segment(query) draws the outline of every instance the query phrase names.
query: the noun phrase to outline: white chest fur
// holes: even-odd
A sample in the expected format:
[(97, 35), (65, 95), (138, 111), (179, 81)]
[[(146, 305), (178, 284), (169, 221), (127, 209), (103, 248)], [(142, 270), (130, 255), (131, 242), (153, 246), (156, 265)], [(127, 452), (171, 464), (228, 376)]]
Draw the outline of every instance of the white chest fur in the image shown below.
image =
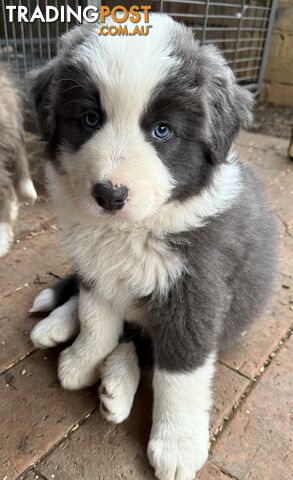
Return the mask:
[(62, 241), (67, 255), (71, 257), (78, 270), (84, 278), (94, 280), (100, 295), (106, 300), (122, 308), (129, 308), (139, 298), (149, 295), (155, 290), (164, 294), (181, 273), (183, 268), (183, 262), (170, 249), (166, 240), (157, 238), (151, 233), (143, 229), (134, 229), (118, 228), (116, 223), (113, 227), (108, 220), (102, 220), (94, 226), (82, 224), (66, 224), (62, 234)]

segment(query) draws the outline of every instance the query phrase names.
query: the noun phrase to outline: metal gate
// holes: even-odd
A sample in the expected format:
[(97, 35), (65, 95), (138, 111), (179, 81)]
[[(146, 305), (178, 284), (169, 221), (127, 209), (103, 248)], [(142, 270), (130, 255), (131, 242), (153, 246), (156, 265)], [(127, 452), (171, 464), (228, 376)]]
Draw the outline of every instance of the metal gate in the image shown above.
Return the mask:
[[(152, 11), (162, 11), (190, 26), (193, 30), (196, 37), (202, 42), (215, 44), (222, 50), (229, 64), (234, 71), (239, 82), (255, 92), (259, 91), (264, 71), (276, 8), (277, 0), (153, 0), (145, 3), (152, 6)], [(12, 0), (0, 0), (0, 61), (8, 62), (11, 66), (13, 71), (21, 78), (30, 69), (47, 61), (56, 54), (56, 41), (59, 35), (70, 28), (71, 24), (58, 22), (45, 24), (38, 21), (32, 23), (9, 23), (5, 5), (27, 6), (29, 15), (37, 5), (42, 9), (47, 5), (58, 7), (62, 5), (68, 5), (75, 9), (78, 5), (98, 5), (98, 1), (87, 1), (69, 0), (61, 2), (57, 0), (22, 0), (16, 2)], [(106, 4), (111, 6), (121, 4), (128, 6), (134, 3), (129, 1), (119, 2), (111, 1)]]

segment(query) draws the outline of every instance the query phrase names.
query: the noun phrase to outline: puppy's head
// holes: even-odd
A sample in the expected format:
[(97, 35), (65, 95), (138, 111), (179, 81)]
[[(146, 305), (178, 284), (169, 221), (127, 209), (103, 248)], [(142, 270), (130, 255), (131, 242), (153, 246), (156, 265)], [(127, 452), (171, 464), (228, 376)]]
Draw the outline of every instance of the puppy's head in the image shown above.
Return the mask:
[(156, 214), (166, 204), (185, 201), (200, 192), (208, 183), (217, 165), (225, 161), (234, 138), (240, 127), (249, 120), (252, 101), (250, 94), (236, 84), (233, 74), (218, 51), (213, 46), (199, 46), (188, 29), (165, 15), (153, 14), (149, 20), (153, 26), (148, 36), (99, 36), (96, 24), (83, 25), (72, 30), (62, 38), (57, 57), (43, 68), (32, 75), (32, 90), (43, 136), (47, 142), (47, 150), (54, 179), (64, 191), (64, 195), (81, 208), (84, 215), (112, 215), (139, 223)]

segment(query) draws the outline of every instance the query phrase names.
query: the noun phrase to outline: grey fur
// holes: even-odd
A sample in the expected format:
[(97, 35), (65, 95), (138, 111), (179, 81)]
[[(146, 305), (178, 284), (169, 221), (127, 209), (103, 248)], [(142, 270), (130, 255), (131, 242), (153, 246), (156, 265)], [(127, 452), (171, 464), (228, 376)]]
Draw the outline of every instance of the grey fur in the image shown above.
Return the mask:
[(18, 196), (22, 199), (28, 199), (24, 194), (21, 185), (30, 179), (29, 168), (25, 148), (23, 126), (23, 122), (20, 98), (12, 77), (4, 66), (0, 64), (0, 222), (12, 225), (14, 218), (13, 219), (12, 205), (16, 205)]
[[(0, 221), (1, 219), (1, 214), (5, 209), (4, 204), (6, 199), (11, 198), (11, 192), (14, 188), (17, 192), (20, 181), (30, 179), (29, 172), (28, 163), (26, 155), (23, 134), (23, 121), (20, 100), (15, 86), (12, 77), (4, 66), (0, 64), (0, 174), (1, 184), (0, 193), (1, 197), (0, 204)], [(2, 214), (3, 218), (6, 216)]]
[[(251, 110), (253, 106), (253, 96), (247, 91), (237, 85), (231, 71), (217, 49), (213, 46), (196, 46), (190, 30), (186, 30), (184, 36), (174, 38), (174, 55), (180, 56), (183, 60), (179, 74), (169, 76), (168, 80), (157, 86), (150, 103), (141, 121), (142, 127), (148, 139), (154, 143), (150, 135), (150, 128), (154, 123), (162, 118), (174, 128), (174, 134), (170, 141), (157, 145), (157, 149), (162, 162), (166, 164), (177, 182), (173, 192), (172, 199), (184, 200), (208, 184), (215, 164), (225, 162), (231, 145), (241, 126), (245, 127), (251, 121)], [(185, 161), (182, 161), (182, 151), (184, 151)]]
[(169, 237), (169, 241), (175, 251), (180, 253), (188, 266), (188, 271), (170, 291), (166, 300), (153, 295), (149, 304), (150, 333), (154, 346), (156, 361), (161, 368), (178, 371), (191, 369), (202, 364), (210, 352), (225, 350), (232, 342), (256, 317), (261, 311), (270, 295), (275, 266), (276, 248), (276, 228), (275, 221), (261, 185), (247, 166), (242, 166), (242, 177), (245, 187), (240, 195), (238, 203), (220, 216), (213, 219), (204, 227)]
[[(58, 165), (58, 152), (61, 147), (74, 151), (79, 149), (83, 143), (91, 137), (93, 133), (83, 128), (80, 119), (81, 115), (90, 111), (95, 111), (100, 117), (102, 126), (105, 115), (101, 108), (98, 91), (84, 66), (70, 63), (70, 59), (67, 58), (64, 62), (53, 62), (47, 66), (38, 73), (34, 72), (28, 78), (33, 85), (32, 94), (34, 98), (42, 135), (47, 142), (46, 152), (49, 159)], [(34, 83), (34, 78), (37, 74), (37, 81)]]

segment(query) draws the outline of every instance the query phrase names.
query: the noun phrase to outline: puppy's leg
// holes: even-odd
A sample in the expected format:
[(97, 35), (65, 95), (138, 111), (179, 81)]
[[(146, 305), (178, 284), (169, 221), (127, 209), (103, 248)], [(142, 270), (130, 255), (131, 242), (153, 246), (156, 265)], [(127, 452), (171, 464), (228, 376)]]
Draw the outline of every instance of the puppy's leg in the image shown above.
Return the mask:
[(78, 279), (77, 275), (73, 274), (59, 280), (52, 286), (41, 291), (34, 300), (32, 308), (28, 312), (32, 313), (50, 311), (62, 305), (68, 301), (73, 296), (78, 294), (79, 287), (78, 283)]
[(21, 199), (29, 201), (33, 203), (37, 198), (37, 193), (34, 186), (30, 176), (27, 156), (25, 150), (24, 140), (23, 135), (20, 135), (19, 142), (15, 149), (13, 157), (13, 174), (16, 190), (18, 194)]
[(103, 417), (115, 423), (122, 423), (129, 415), (138, 386), (140, 377), (140, 370), (137, 356), (135, 346), (133, 342), (121, 343), (106, 359), (101, 366), (101, 384), (99, 389), (100, 399), (100, 410)]
[(214, 356), (210, 355), (202, 366), (189, 372), (169, 372), (156, 367), (153, 382), (154, 393), (153, 424), (148, 449), (149, 459), (159, 480), (193, 480), (196, 472), (202, 467), (208, 457), (209, 421), (209, 409), (211, 405), (211, 382), (214, 370)]
[(99, 368), (102, 362), (118, 345), (118, 341), (123, 329), (123, 319), (120, 314), (110, 305), (100, 299), (94, 289), (89, 290), (81, 289), (79, 296), (79, 310), (80, 332), (73, 345), (62, 352), (60, 356), (58, 372), (60, 381), (63, 387), (71, 390), (80, 389), (93, 384), (99, 379)]
[[(0, 173), (0, 257), (5, 256), (8, 252), (12, 243), (14, 238), (13, 228), (13, 223), (17, 216), (18, 212), (18, 204), (16, 196), (14, 190), (12, 182), (8, 173), (7, 173), (5, 169)], [(1, 163), (1, 157), (0, 159), (0, 165)]]
[(170, 291), (166, 301), (163, 297), (156, 300), (150, 305), (148, 323), (153, 344), (155, 365), (153, 383), (154, 393), (153, 422), (148, 449), (148, 456), (159, 480), (193, 480), (197, 471), (202, 467), (208, 456), (209, 422), (209, 410), (211, 406), (211, 384), (216, 356), (218, 327), (222, 312), (219, 308), (221, 289), (214, 285), (211, 296), (202, 278), (198, 279), (185, 276)]
[(47, 317), (39, 322), (33, 329), (31, 333), (31, 342), (38, 348), (47, 348), (54, 347), (71, 339), (77, 335), (79, 329), (78, 310), (78, 300), (76, 295), (61, 306), (52, 311), (52, 313)]
[(4, 256), (9, 252), (11, 244), (13, 243), (14, 235), (12, 227), (9, 222), (1, 222), (0, 220), (0, 257)]
[(18, 193), (21, 199), (33, 203), (36, 201), (37, 197), (37, 193), (34, 186), (33, 182), (30, 177), (28, 178), (22, 179), (17, 186)]

